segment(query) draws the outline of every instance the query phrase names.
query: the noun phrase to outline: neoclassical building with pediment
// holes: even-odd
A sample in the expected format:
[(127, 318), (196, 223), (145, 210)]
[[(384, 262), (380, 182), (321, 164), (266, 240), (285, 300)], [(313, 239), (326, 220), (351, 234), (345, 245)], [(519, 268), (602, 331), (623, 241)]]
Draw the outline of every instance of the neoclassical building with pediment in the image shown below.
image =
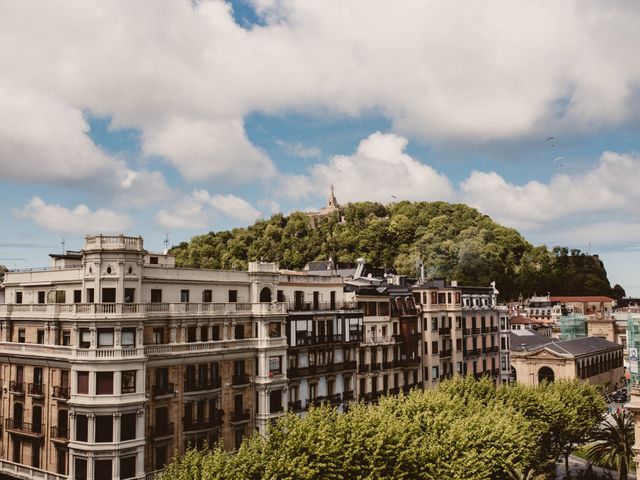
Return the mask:
[(529, 330), (511, 332), (511, 356), (512, 374), (517, 382), (527, 385), (535, 385), (543, 381), (583, 379), (608, 391), (613, 390), (624, 385), (623, 346), (599, 337), (588, 337), (564, 341), (560, 341), (543, 336)]

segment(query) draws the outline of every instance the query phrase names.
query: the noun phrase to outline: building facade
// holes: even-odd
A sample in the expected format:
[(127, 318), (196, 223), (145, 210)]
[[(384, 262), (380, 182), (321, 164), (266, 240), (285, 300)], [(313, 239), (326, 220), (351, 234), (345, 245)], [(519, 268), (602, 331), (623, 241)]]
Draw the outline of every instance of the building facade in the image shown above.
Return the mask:
[[(87, 236), (83, 251), (54, 256), (52, 268), (5, 274), (6, 304), (0, 306), (0, 369), (3, 385), (1, 413), (4, 420), (1, 444), (0, 472), (24, 478), (42, 477), (83, 479), (144, 478), (145, 474), (162, 468), (175, 452), (220, 441), (231, 450), (255, 430), (265, 433), (268, 425), (300, 397), (310, 400), (333, 395), (355, 390), (355, 347), (361, 340), (362, 317), (357, 308), (344, 302), (342, 279), (316, 278), (312, 275), (285, 275), (273, 264), (251, 262), (247, 271), (222, 271), (176, 268), (172, 255), (146, 253), (142, 238), (121, 236)], [(296, 376), (305, 363), (320, 365), (328, 372), (313, 383)], [(312, 343), (314, 354), (302, 353), (294, 360), (289, 352)], [(287, 368), (293, 366), (290, 379)]]

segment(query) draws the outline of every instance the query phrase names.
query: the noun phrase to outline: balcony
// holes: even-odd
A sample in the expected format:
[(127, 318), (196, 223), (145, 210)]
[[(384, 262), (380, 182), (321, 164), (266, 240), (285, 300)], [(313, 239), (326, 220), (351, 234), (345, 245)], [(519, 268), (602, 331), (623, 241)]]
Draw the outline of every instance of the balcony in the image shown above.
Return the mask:
[(344, 402), (352, 400), (355, 398), (354, 391), (352, 390), (348, 391), (345, 391), (343, 394)]
[(333, 405), (337, 405), (341, 403), (342, 403), (342, 396), (340, 393), (336, 393), (336, 394), (329, 395), (328, 399), (331, 404)]
[(307, 336), (301, 336), (296, 338), (296, 343), (295, 347), (300, 347), (321, 345), (325, 345), (335, 343), (340, 343), (344, 342), (344, 337), (340, 334), (333, 334), (329, 335)]
[(369, 372), (370, 368), (369, 364), (360, 364), (358, 367), (358, 373), (365, 373)]
[(471, 329), (465, 328), (463, 331), (464, 335), (471, 335)]
[(24, 382), (10, 381), (9, 386), (9, 391), (15, 394), (16, 395), (24, 395), (25, 387), (25, 386)]
[(470, 349), (466, 351), (465, 356), (469, 357), (470, 356), (476, 356), (480, 355), (480, 349)]
[(237, 387), (246, 385), (250, 383), (250, 379), (248, 374), (240, 374), (236, 375), (233, 375), (232, 380), (232, 386), (236, 386)]
[(448, 349), (450, 350), (440, 350), (439, 355), (440, 358), (448, 358), (452, 356), (452, 350)]
[(152, 389), (154, 398), (169, 396), (175, 395), (175, 387), (173, 383), (169, 383), (166, 385), (153, 385)]
[(372, 363), (370, 366), (372, 372), (381, 370), (382, 369), (381, 364), (382, 363)]
[(289, 401), (288, 406), (289, 410), (290, 410), (294, 412), (299, 412), (303, 410), (301, 400), (296, 400), (294, 401)]
[(46, 389), (45, 385), (41, 384), (33, 383), (29, 383), (28, 385), (27, 394), (35, 398), (40, 398), (38, 399), (44, 398), (44, 396)]
[(449, 327), (445, 328), (439, 328), (438, 333), (441, 335), (451, 335), (451, 328)]
[(346, 343), (361, 343), (362, 341), (362, 332), (349, 332), (349, 337), (346, 341)]
[(395, 336), (391, 335), (393, 336), (375, 336), (367, 338), (365, 343), (368, 344), (387, 344), (395, 342)]
[(224, 411), (220, 410), (217, 410), (212, 417), (205, 419), (188, 419), (183, 418), (183, 428), (185, 432), (189, 432), (209, 430), (220, 427), (223, 421)]
[[(159, 303), (95, 303), (53, 304), (0, 304), (0, 316), (7, 316), (15, 318), (33, 318), (34, 314), (40, 317), (66, 319), (70, 320), (89, 317), (110, 318), (124, 317), (129, 318), (180, 316), (207, 316), (214, 315), (227, 316), (237, 314), (245, 315), (249, 313), (257, 315), (272, 314), (287, 314), (287, 304), (282, 302), (265, 303)], [(59, 276), (60, 270), (54, 273)], [(343, 310), (351, 308), (340, 308)]]
[(234, 411), (232, 412), (230, 421), (232, 422), (230, 423), (237, 423), (248, 422), (250, 419), (250, 412), (248, 409), (244, 409), (246, 410)]
[(357, 363), (354, 359), (354, 361), (345, 361), (343, 364), (343, 370), (355, 370), (357, 367)]
[(60, 401), (65, 401), (69, 400), (70, 396), (70, 387), (55, 386), (54, 385), (52, 394), (52, 398), (56, 399)]
[(394, 366), (402, 368), (413, 367), (417, 366), (421, 363), (419, 358), (414, 358), (416, 359), (406, 359), (394, 361)]
[[(185, 393), (194, 393), (199, 392), (208, 391), (221, 388), (221, 378), (213, 378), (215, 379), (192, 382), (185, 382)], [(171, 383), (171, 388), (173, 391), (173, 386)], [(247, 378), (247, 384), (248, 382), (248, 375)]]
[(174, 423), (166, 423), (158, 425), (154, 426), (151, 426), (151, 438), (156, 439), (173, 435), (175, 430), (174, 427)]
[(480, 331), (482, 331), (478, 328), (472, 328), (472, 334), (475, 335), (480, 334)]
[(69, 431), (67, 427), (61, 428), (57, 426), (51, 426), (50, 431), (51, 440), (65, 443), (69, 441)]
[(494, 333), (498, 332), (498, 326), (491, 326), (490, 328), (492, 333)]
[(385, 361), (387, 362), (382, 362), (382, 369), (385, 370), (391, 369), (394, 367), (394, 363), (391, 361)]
[(297, 302), (288, 302), (287, 308), (289, 312), (301, 312), (324, 311), (347, 310), (359, 310), (357, 302), (305, 302), (299, 301)]
[(483, 334), (490, 333), (490, 327), (488, 327), (484, 326), (486, 327), (481, 327), (481, 333)]
[(6, 420), (6, 430), (12, 433), (16, 434), (20, 434), (31, 437), (38, 438), (44, 438), (43, 428), (43, 424), (34, 424), (10, 418), (6, 419)]

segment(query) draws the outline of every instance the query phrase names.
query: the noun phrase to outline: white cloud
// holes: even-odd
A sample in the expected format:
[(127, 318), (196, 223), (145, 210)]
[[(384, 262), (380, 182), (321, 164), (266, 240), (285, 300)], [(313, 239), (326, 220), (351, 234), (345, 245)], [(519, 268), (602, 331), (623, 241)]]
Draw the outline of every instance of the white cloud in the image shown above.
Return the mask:
[[(275, 169), (266, 155), (250, 143), (242, 121), (251, 112), (365, 115), (375, 110), (390, 118), (398, 134), (440, 142), (482, 143), (489, 140), (572, 133), (584, 134), (638, 119), (637, 91), (640, 84), (640, 64), (631, 45), (640, 44), (640, 6), (634, 3), (497, 1), (472, 3), (463, 0), (398, 2), (369, 0), (313, 2), (294, 0), (256, 2), (267, 24), (247, 30), (234, 23), (230, 5), (221, 1), (155, 1), (59, 2), (9, 2), (0, 18), (0, 57), (4, 61), (0, 124), (7, 133), (0, 137), (0, 162), (3, 178), (43, 178), (73, 179), (105, 161), (101, 152), (86, 139), (86, 125), (79, 112), (113, 117), (114, 125), (140, 128), (144, 153), (163, 156), (189, 180), (208, 178), (251, 180), (272, 176)], [(12, 163), (22, 159), (39, 168), (19, 169)]]
[(431, 167), (416, 160), (405, 152), (408, 142), (406, 138), (390, 133), (376, 132), (360, 142), (355, 153), (349, 156), (345, 155), (334, 156), (328, 163), (316, 164), (311, 167), (308, 175), (291, 175), (283, 178), (282, 187), (279, 191), (282, 196), (293, 198), (305, 198), (311, 195), (326, 195), (329, 190), (329, 185), (333, 184), (339, 201), (344, 203), (354, 201), (379, 201), (385, 203), (403, 200), (446, 200), (452, 197), (453, 189), (447, 177)]
[(287, 142), (278, 138), (275, 143), (282, 148), (287, 154), (301, 158), (305, 159), (312, 158), (320, 158), (323, 152), (317, 147), (305, 147), (302, 143), (298, 142)]
[(162, 209), (156, 214), (156, 223), (165, 228), (196, 229), (210, 228), (217, 217), (223, 215), (233, 220), (246, 224), (253, 223), (261, 214), (245, 200), (232, 194), (220, 195), (222, 194), (211, 195), (207, 190), (194, 190), (191, 194), (186, 195), (170, 208)]
[(490, 215), (500, 222), (528, 230), (542, 229), (546, 224), (564, 219), (576, 223), (587, 219), (595, 223), (598, 214), (606, 214), (608, 218), (622, 216), (628, 219), (640, 220), (636, 211), (640, 196), (640, 190), (636, 187), (640, 182), (640, 156), (631, 154), (620, 154), (612, 152), (604, 152), (595, 166), (582, 173), (571, 175), (562, 174), (556, 175), (547, 184), (536, 181), (529, 182), (524, 185), (516, 185), (508, 182), (495, 172), (488, 173), (475, 171), (460, 185), (462, 200)]
[(22, 209), (13, 211), (17, 218), (32, 220), (42, 227), (48, 230), (58, 232), (79, 234), (98, 233), (122, 233), (132, 224), (131, 220), (127, 215), (107, 209), (98, 209), (92, 212), (85, 204), (80, 204), (71, 209), (55, 204), (47, 204), (40, 198), (36, 196), (26, 205)]
[(119, 175), (121, 179), (117, 191), (115, 201), (116, 205), (131, 207), (142, 208), (169, 201), (175, 198), (176, 194), (165, 182), (163, 175), (160, 172), (154, 171), (141, 170), (137, 171), (127, 169)]

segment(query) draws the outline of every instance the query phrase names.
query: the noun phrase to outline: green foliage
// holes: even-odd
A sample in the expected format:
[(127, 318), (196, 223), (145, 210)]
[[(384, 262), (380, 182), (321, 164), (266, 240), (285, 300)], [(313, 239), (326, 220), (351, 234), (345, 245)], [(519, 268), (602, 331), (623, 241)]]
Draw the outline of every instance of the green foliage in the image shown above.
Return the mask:
[(6, 266), (2, 265), (0, 265), (0, 282), (1, 284), (4, 279), (4, 275), (7, 270), (8, 272), (8, 268)]
[[(486, 480), (512, 478), (519, 472), (549, 470), (570, 439), (583, 438), (583, 432), (592, 429), (599, 421), (604, 405), (595, 388), (578, 382), (560, 382), (532, 387), (512, 386), (494, 387), (490, 380), (457, 377), (440, 385), (437, 389), (425, 391), (414, 390), (408, 395), (383, 397), (376, 406), (353, 403), (345, 414), (326, 406), (311, 408), (303, 418), (288, 412), (271, 429), (267, 438), (257, 435), (245, 440), (237, 453), (226, 452), (218, 447), (208, 451), (188, 451), (183, 457), (176, 457), (161, 476), (161, 480), (240, 479), (395, 479), (423, 479)], [(567, 416), (564, 423), (557, 419), (562, 415)], [(521, 478), (541, 478), (530, 475)]]
[(609, 466), (615, 468), (618, 474), (619, 480), (626, 480), (628, 477), (628, 471), (634, 457), (633, 447), (635, 440), (633, 418), (629, 413), (624, 412), (613, 415), (613, 422), (607, 421), (603, 427), (595, 432), (593, 436), (594, 443), (589, 449), (587, 455), (588, 460), (597, 464)]
[(179, 266), (188, 267), (226, 269), (245, 269), (249, 260), (278, 261), (283, 268), (300, 269), (309, 261), (333, 259), (342, 262), (354, 262), (360, 256), (372, 264), (410, 276), (418, 276), (417, 262), (422, 260), (428, 277), (455, 279), (466, 285), (486, 285), (495, 280), (503, 299), (515, 299), (521, 294), (527, 296), (552, 292), (557, 295), (620, 295), (625, 293), (611, 288), (603, 266), (597, 257), (563, 247), (556, 247), (550, 251), (545, 246), (533, 247), (516, 230), (498, 225), (487, 216), (466, 205), (441, 202), (402, 202), (387, 205), (365, 201), (343, 206), (344, 222), (339, 222), (338, 216), (330, 215), (312, 220), (305, 213), (297, 212), (287, 217), (279, 214), (248, 227), (197, 236), (171, 249)]

